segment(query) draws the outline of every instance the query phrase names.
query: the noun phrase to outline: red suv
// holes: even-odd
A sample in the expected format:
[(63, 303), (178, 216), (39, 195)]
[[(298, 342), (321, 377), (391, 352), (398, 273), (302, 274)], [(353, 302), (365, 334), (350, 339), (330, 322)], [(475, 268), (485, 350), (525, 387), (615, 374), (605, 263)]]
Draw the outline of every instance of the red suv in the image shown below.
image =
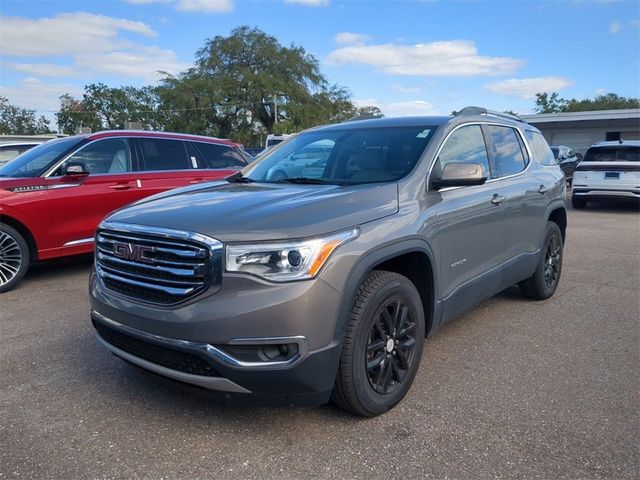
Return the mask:
[(12, 288), (23, 278), (30, 262), (92, 251), (94, 231), (102, 218), (112, 211), (144, 197), (178, 187), (227, 177), (246, 165), (249, 159), (241, 145), (225, 140), (189, 135), (153, 132), (127, 131), (106, 131), (49, 141), (28, 151), (0, 168), (0, 293)]

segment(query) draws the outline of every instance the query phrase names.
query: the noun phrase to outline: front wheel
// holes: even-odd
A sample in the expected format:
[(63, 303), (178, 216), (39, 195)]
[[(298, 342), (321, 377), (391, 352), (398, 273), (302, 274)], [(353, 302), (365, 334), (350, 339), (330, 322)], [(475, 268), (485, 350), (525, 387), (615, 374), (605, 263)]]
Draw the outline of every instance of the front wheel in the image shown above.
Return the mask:
[(15, 287), (19, 283), (26, 273), (30, 261), (28, 245), (20, 233), (13, 228), (5, 224), (0, 224), (0, 293), (7, 291)]
[(386, 271), (373, 271), (366, 278), (359, 288), (357, 297), (352, 309), (347, 327), (338, 373), (332, 396), (333, 403), (355, 414), (370, 417), (381, 414), (393, 407), (403, 398), (411, 386), (419, 365), (425, 337), (425, 320), (420, 295), (411, 281), (402, 275)]
[(521, 291), (525, 296), (533, 299), (542, 300), (550, 298), (554, 293), (558, 285), (561, 276), (563, 255), (563, 240), (561, 231), (557, 224), (553, 222), (548, 222), (546, 230), (545, 240), (538, 265), (533, 275), (519, 284)]

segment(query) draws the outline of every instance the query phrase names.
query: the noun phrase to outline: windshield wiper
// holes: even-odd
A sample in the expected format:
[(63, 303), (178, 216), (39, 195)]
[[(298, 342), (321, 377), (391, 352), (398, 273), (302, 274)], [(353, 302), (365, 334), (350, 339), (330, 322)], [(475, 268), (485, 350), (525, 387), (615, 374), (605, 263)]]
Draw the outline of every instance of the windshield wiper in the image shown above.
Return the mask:
[(303, 177), (294, 177), (290, 178), (278, 179), (275, 183), (283, 183), (304, 184), (335, 184), (338, 182), (332, 181), (319, 179), (315, 178)]
[(230, 183), (250, 183), (255, 181), (250, 178), (244, 176), (239, 172), (236, 173), (226, 178), (226, 180)]

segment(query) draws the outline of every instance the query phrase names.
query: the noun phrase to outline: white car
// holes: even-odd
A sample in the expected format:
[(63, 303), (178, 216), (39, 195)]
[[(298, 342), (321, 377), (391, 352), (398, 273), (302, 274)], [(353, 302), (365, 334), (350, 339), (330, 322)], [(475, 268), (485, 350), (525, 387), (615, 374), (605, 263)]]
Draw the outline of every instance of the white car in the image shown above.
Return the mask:
[(4, 143), (0, 143), (0, 166), (1, 166), (10, 161), (30, 149), (44, 142), (40, 141), (36, 142), (24, 142)]
[(573, 184), (572, 203), (574, 208), (585, 208), (587, 202), (602, 199), (614, 199), (625, 198), (640, 199), (640, 141), (620, 141), (600, 141), (589, 148), (573, 175)]

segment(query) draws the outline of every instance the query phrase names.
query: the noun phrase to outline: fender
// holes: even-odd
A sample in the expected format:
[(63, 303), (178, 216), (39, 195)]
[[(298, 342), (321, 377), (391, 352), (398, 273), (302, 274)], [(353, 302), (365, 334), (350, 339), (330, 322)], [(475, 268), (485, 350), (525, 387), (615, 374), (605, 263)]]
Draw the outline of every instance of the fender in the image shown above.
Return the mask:
[(8, 225), (16, 224), (28, 233), (26, 240), (28, 245), (34, 250), (31, 253), (32, 257), (31, 261), (36, 261), (39, 256), (39, 248), (33, 227), (13, 209), (9, 208), (5, 205), (0, 205), (0, 223), (3, 222), (3, 218), (9, 219), (9, 222), (5, 221)]
[[(544, 226), (549, 221), (551, 216), (555, 211), (559, 210), (563, 210), (563, 216), (564, 226), (561, 226), (562, 233), (563, 237), (563, 245), (566, 241), (566, 228), (567, 224), (566, 215), (566, 205), (565, 200), (561, 199), (556, 199), (548, 205), (545, 215), (545, 221)], [(544, 242), (545, 230), (543, 229), (542, 237), (540, 242), (541, 250), (543, 246), (542, 243)]]
[(358, 289), (368, 273), (377, 265), (386, 261), (404, 254), (417, 252), (425, 254), (431, 263), (432, 281), (434, 288), (431, 312), (425, 312), (425, 315), (431, 314), (431, 325), (427, 332), (427, 336), (434, 332), (441, 323), (441, 311), (439, 297), (437, 289), (437, 271), (434, 252), (428, 242), (421, 237), (417, 236), (393, 241), (382, 245), (378, 248), (372, 250), (361, 256), (351, 269), (348, 276), (342, 292), (338, 321), (333, 338), (341, 343), (344, 337), (349, 313), (355, 301)]

